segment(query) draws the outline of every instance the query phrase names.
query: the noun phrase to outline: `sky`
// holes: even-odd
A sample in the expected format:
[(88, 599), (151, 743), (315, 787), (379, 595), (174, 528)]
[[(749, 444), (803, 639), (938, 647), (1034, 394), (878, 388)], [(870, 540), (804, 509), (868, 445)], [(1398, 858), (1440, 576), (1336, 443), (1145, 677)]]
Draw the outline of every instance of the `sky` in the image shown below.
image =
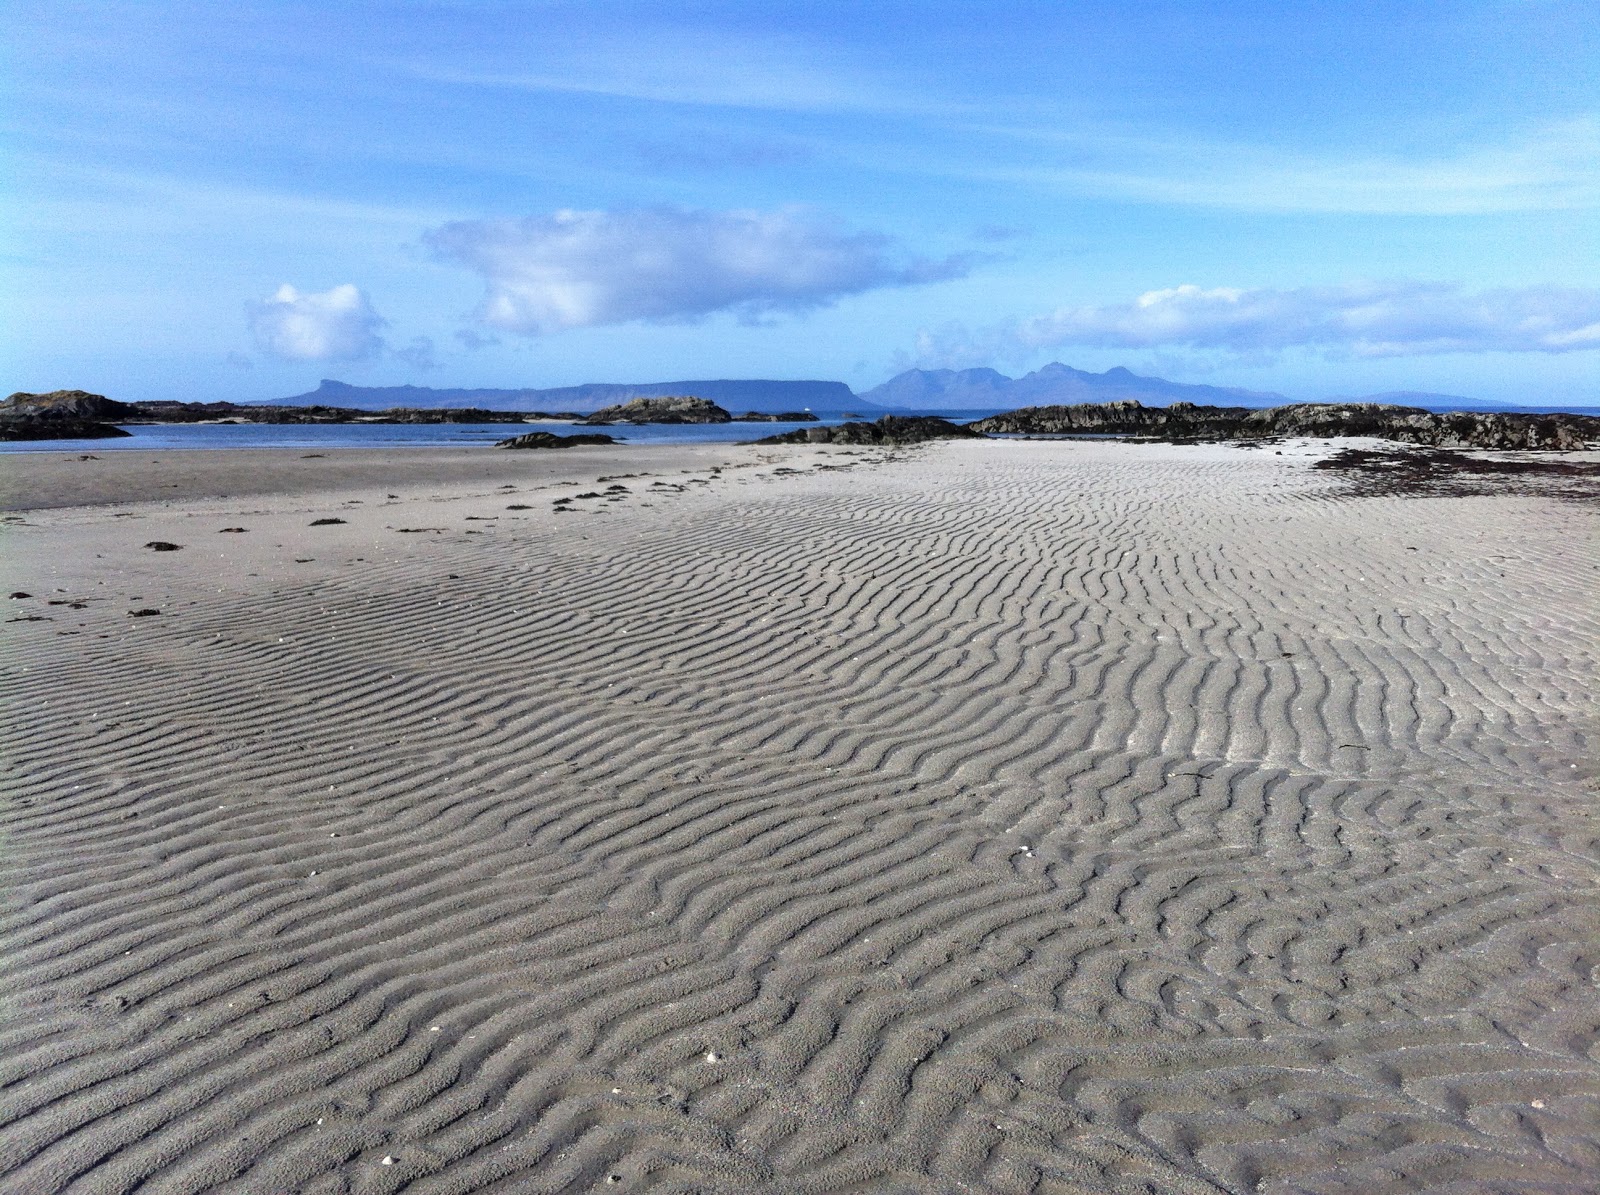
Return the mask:
[(1479, 3), (759, 3), (65, 3), (5, 0), (0, 32), (0, 388), (83, 388), (125, 400), (275, 399), (313, 389), (324, 376), (364, 385), (530, 387), (722, 377), (823, 378), (867, 389), (908, 368), (992, 367), (1016, 376), (1051, 361), (1319, 398), (1414, 389), (1528, 404), (1600, 403), (1600, 0)]

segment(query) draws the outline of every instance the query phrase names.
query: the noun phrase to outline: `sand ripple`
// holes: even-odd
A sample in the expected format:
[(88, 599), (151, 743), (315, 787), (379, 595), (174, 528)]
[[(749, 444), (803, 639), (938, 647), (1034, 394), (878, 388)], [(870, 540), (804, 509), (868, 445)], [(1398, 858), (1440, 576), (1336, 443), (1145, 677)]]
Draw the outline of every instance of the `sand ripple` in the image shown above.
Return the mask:
[(941, 446), (868, 472), (795, 475), (464, 540), (407, 537), (407, 555), (252, 597), (212, 595), (197, 573), (184, 615), (146, 620), (115, 649), (31, 624), (8, 628), (7, 911), (0, 951), (0, 1187), (9, 1191), (631, 1191), (1204, 1192), (1593, 1191), (1600, 1169), (1600, 1001), (1594, 684), (1600, 645), (1594, 510), (1532, 498), (1351, 499), (1301, 465), (1221, 450), (988, 443)]

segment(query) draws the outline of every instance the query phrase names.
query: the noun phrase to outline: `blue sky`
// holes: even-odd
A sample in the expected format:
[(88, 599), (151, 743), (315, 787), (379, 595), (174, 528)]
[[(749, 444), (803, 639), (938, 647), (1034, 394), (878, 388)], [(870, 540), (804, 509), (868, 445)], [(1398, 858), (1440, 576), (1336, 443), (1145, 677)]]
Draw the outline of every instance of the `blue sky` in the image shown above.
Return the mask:
[(863, 390), (908, 367), (989, 365), (1015, 375), (1052, 360), (1317, 397), (1413, 388), (1541, 404), (1600, 400), (1600, 3), (1202, 4), (311, 4), (45, 3), (6, 4), (0, 363), (4, 390), (82, 387), (126, 399), (280, 398), (329, 377), (365, 384), (528, 386), (701, 377), (835, 377)]

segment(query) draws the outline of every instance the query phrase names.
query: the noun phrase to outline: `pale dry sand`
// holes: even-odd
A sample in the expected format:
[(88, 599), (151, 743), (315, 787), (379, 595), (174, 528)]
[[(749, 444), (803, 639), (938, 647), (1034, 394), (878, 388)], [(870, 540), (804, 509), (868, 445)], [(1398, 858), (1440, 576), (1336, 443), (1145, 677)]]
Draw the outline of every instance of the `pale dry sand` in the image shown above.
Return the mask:
[[(1544, 497), (1355, 498), (1302, 452), (1057, 443), (980, 443), (883, 454), (801, 449), (587, 450), (456, 462), (273, 459), (216, 484), (222, 453), (188, 462), (33, 460), (5, 538), (6, 633), (5, 921), (0, 929), (0, 1191), (1306, 1192), (1592, 1192), (1600, 1182), (1600, 885), (1594, 684), (1600, 672), (1600, 510)], [(63, 507), (85, 490), (139, 502)]]

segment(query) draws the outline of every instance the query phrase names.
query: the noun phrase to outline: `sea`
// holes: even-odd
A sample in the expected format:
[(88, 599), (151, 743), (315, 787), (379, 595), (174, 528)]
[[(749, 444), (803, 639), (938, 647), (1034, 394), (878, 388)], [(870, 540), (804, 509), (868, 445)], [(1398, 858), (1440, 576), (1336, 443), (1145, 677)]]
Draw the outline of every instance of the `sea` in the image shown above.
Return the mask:
[[(123, 426), (131, 434), (124, 438), (0, 442), (0, 453), (33, 452), (80, 453), (163, 450), (426, 448), (487, 446), (535, 429), (564, 434), (602, 432), (629, 444), (740, 443), (802, 428), (840, 424), (847, 421), (842, 414), (820, 415), (816, 422), (614, 425), (597, 427), (546, 420), (525, 424), (374, 424), (137, 424)], [(999, 412), (1000, 408), (978, 410), (898, 411), (894, 414), (935, 414), (959, 424)], [(874, 412), (868, 420), (887, 412)]]

